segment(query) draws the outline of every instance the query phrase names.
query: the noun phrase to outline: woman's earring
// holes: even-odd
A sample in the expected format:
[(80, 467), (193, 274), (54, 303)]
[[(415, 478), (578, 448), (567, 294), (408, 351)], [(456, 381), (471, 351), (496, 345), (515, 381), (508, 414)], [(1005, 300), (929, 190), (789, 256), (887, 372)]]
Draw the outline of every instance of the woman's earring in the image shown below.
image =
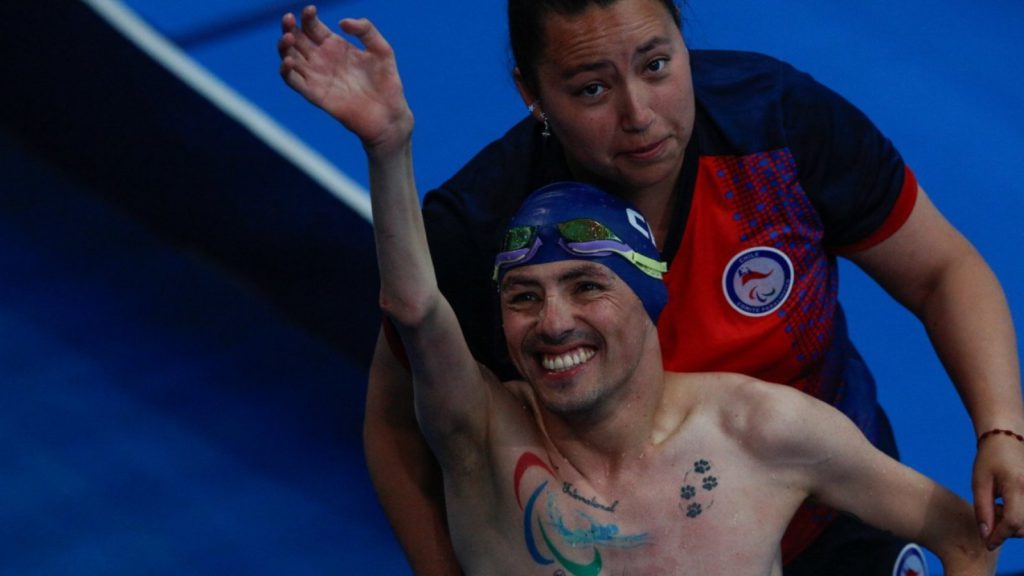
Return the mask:
[[(541, 133), (542, 137), (547, 138), (551, 136), (551, 133), (547, 114), (542, 111), (540, 113), (540, 119), (543, 123), (543, 128)], [(538, 101), (535, 101), (528, 106), (528, 111), (532, 114), (537, 107)]]

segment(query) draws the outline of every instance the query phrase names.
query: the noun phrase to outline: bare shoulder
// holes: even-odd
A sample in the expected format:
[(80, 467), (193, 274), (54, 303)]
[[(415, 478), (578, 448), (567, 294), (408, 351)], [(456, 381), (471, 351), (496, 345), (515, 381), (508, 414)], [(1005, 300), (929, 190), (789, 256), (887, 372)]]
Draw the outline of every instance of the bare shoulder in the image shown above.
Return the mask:
[(762, 381), (745, 375), (730, 373), (704, 373), (700, 374), (679, 375), (690, 390), (700, 396), (702, 408), (716, 420), (722, 432), (743, 447), (757, 459), (764, 461), (789, 461), (818, 458), (809, 448), (813, 447), (812, 436), (816, 429), (820, 433), (821, 426), (827, 425), (838, 412), (823, 402), (791, 387)]
[(773, 411), (785, 409), (791, 404), (799, 404), (810, 397), (788, 386), (770, 383), (743, 374), (724, 372), (708, 372), (683, 374), (675, 373), (669, 374), (667, 389), (680, 396), (698, 397), (707, 409), (717, 409), (729, 414), (737, 420), (736, 425), (744, 425), (749, 417), (759, 415), (751, 412)]

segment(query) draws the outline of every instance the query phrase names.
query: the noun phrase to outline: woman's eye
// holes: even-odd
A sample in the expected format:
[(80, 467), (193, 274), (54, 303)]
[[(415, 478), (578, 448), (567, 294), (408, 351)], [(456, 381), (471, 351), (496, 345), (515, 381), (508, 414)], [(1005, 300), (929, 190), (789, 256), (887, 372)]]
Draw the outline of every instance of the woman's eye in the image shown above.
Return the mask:
[(647, 65), (647, 69), (652, 72), (658, 72), (662, 71), (667, 67), (668, 63), (668, 58), (659, 58), (652, 61)]
[(590, 84), (585, 86), (580, 90), (580, 94), (589, 97), (594, 97), (598, 96), (603, 93), (605, 89), (602, 85), (598, 84)]

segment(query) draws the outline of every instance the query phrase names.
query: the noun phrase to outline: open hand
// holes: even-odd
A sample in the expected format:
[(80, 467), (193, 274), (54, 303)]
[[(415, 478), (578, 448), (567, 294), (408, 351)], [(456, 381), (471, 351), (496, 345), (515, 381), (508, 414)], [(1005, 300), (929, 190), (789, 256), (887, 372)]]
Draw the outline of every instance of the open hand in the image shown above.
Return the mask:
[(315, 6), (308, 6), (301, 12), (301, 27), (291, 12), (282, 18), (282, 34), (277, 45), (281, 60), (280, 73), (285, 82), (311, 102), (331, 115), (359, 137), (367, 151), (394, 149), (408, 142), (413, 128), (413, 117), (406, 101), (392, 48), (370, 21), (365, 19), (345, 19), (340, 22), (340, 30), (358, 39), (366, 49), (361, 49), (330, 30), (318, 17)]

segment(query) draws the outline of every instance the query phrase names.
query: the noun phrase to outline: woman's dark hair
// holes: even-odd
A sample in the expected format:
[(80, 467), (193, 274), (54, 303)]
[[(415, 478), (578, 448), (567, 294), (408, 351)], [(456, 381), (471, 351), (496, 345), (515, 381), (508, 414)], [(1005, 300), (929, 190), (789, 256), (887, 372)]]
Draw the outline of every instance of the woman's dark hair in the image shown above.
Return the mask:
[[(538, 93), (537, 66), (545, 48), (543, 23), (550, 13), (571, 16), (579, 14), (592, 5), (606, 7), (614, 4), (619, 0), (508, 0), (508, 16), (511, 51), (514, 65), (518, 67), (526, 86)], [(677, 26), (682, 30), (682, 20), (681, 11), (675, 0), (659, 0), (672, 16)]]

